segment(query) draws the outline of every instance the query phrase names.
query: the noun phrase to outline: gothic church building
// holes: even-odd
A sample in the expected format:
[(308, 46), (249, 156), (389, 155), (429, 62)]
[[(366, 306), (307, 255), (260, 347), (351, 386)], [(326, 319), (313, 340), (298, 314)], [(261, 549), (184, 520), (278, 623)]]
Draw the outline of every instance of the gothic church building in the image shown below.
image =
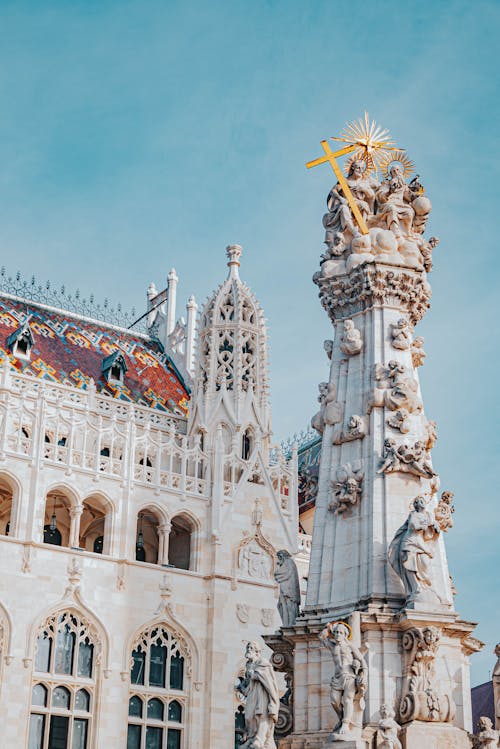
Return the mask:
[(171, 272), (165, 293), (150, 286), (144, 328), (109, 321), (109, 314), (96, 315), (94, 306), (2, 274), (0, 282), (0, 710), (3, 717), (1, 747), (13, 749), (234, 749), (236, 717), (242, 714), (233, 686), (244, 665), (244, 642), (274, 631), (280, 626), (274, 573), (276, 550), (298, 551), (297, 452), (285, 457), (271, 445), (264, 316), (255, 297), (239, 277), (240, 246), (228, 247), (229, 274), (198, 315), (193, 297), (187, 303), (187, 321), (175, 319), (176, 274)]

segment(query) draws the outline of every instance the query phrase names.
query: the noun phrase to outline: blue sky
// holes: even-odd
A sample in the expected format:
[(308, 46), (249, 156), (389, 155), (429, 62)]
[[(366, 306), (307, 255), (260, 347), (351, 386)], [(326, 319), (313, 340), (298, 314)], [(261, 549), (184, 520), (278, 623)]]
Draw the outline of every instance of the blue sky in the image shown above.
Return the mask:
[(432, 456), (444, 486), (456, 492), (455, 526), (447, 536), (450, 567), (459, 593), (455, 602), (462, 618), (480, 622), (476, 635), (487, 642), (484, 652), (472, 659), (473, 684), (488, 679), (494, 660), (491, 650), (500, 638), (498, 462), (498, 277), (499, 95), (496, 68), (500, 14), (499, 2), (338, 2), (282, 0), (188, 2), (118, 1), (29, 2), (0, 0), (0, 261), (10, 271), (31, 275), (141, 309), (150, 279), (162, 288), (171, 265), (179, 271), (181, 303), (193, 292), (201, 302), (225, 274), (225, 244), (237, 242), (245, 247), (241, 274), (259, 296), (269, 321), (274, 429), (279, 440), (306, 426), (316, 404), (316, 385), (328, 373), (321, 343), (331, 331), (311, 280), (322, 249), (321, 215), (332, 178), (325, 167), (307, 173), (303, 164), (319, 154), (319, 143), (367, 109), (410, 152), (434, 205), (428, 230), (442, 239), (435, 253), (432, 308), (420, 327), (428, 357), (421, 374), (427, 416), (438, 421), (439, 440)]

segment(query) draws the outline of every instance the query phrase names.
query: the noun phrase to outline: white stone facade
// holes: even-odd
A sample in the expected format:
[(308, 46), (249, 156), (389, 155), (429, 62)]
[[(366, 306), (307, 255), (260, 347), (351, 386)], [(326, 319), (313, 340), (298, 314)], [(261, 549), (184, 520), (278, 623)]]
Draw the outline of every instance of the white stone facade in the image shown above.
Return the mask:
[[(296, 452), (288, 462), (270, 446), (263, 316), (253, 296), (238, 278), (232, 252), (229, 285), (238, 299), (227, 325), (233, 343), (221, 345), (232, 361), (225, 360), (225, 376), (216, 378), (215, 360), (219, 352), (199, 346), (189, 422), (177, 415), (100, 395), (93, 386), (81, 389), (19, 374), (4, 359), (0, 379), (0, 567), (0, 713), (4, 716), (1, 745), (13, 749), (27, 748), (32, 713), (31, 749), (66, 746), (78, 749), (126, 749), (128, 724), (132, 725), (129, 748), (145, 749), (146, 726), (149, 740), (161, 749), (234, 749), (235, 714), (239, 705), (233, 685), (244, 664), (244, 644), (278, 628), (277, 587), (273, 577), (276, 550), (297, 551)], [(219, 311), (220, 295), (215, 294), (202, 313), (204, 334), (216, 341), (222, 334)], [(183, 668), (183, 680), (161, 687), (164, 653), (173, 670)], [(147, 683), (131, 683), (132, 651), (136, 650), (136, 678)], [(61, 546), (44, 543), (44, 535), (60, 533)]]

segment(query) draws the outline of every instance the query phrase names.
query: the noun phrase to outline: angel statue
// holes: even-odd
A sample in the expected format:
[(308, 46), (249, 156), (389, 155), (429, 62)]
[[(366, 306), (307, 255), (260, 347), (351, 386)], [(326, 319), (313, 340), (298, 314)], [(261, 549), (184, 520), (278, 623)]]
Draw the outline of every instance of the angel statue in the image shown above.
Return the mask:
[(475, 746), (479, 747), (482, 749), (496, 749), (500, 744), (500, 733), (493, 728), (493, 723), (489, 717), (483, 716), (479, 718), (478, 725), (478, 733), (475, 738), (476, 738)]
[(395, 720), (395, 711), (390, 705), (382, 704), (380, 708), (380, 719), (378, 724), (377, 749), (402, 749), (402, 745), (398, 737), (400, 726)]
[(274, 576), (280, 587), (278, 606), (278, 610), (284, 627), (293, 626), (299, 613), (300, 601), (300, 584), (296, 565), (290, 553), (286, 550), (281, 550), (277, 552), (277, 562)]

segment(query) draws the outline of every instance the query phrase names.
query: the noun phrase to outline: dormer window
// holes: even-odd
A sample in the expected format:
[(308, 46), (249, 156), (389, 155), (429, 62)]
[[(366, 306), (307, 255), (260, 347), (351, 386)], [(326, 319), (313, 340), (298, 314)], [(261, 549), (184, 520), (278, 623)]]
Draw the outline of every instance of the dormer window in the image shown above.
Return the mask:
[(31, 350), (34, 345), (34, 338), (29, 323), (29, 317), (27, 320), (8, 337), (7, 344), (11, 350), (13, 355), (17, 358), (26, 360), (30, 360)]
[(102, 366), (103, 375), (110, 384), (119, 383), (123, 383), (125, 374), (128, 368), (124, 356), (121, 352), (117, 351), (104, 359)]

